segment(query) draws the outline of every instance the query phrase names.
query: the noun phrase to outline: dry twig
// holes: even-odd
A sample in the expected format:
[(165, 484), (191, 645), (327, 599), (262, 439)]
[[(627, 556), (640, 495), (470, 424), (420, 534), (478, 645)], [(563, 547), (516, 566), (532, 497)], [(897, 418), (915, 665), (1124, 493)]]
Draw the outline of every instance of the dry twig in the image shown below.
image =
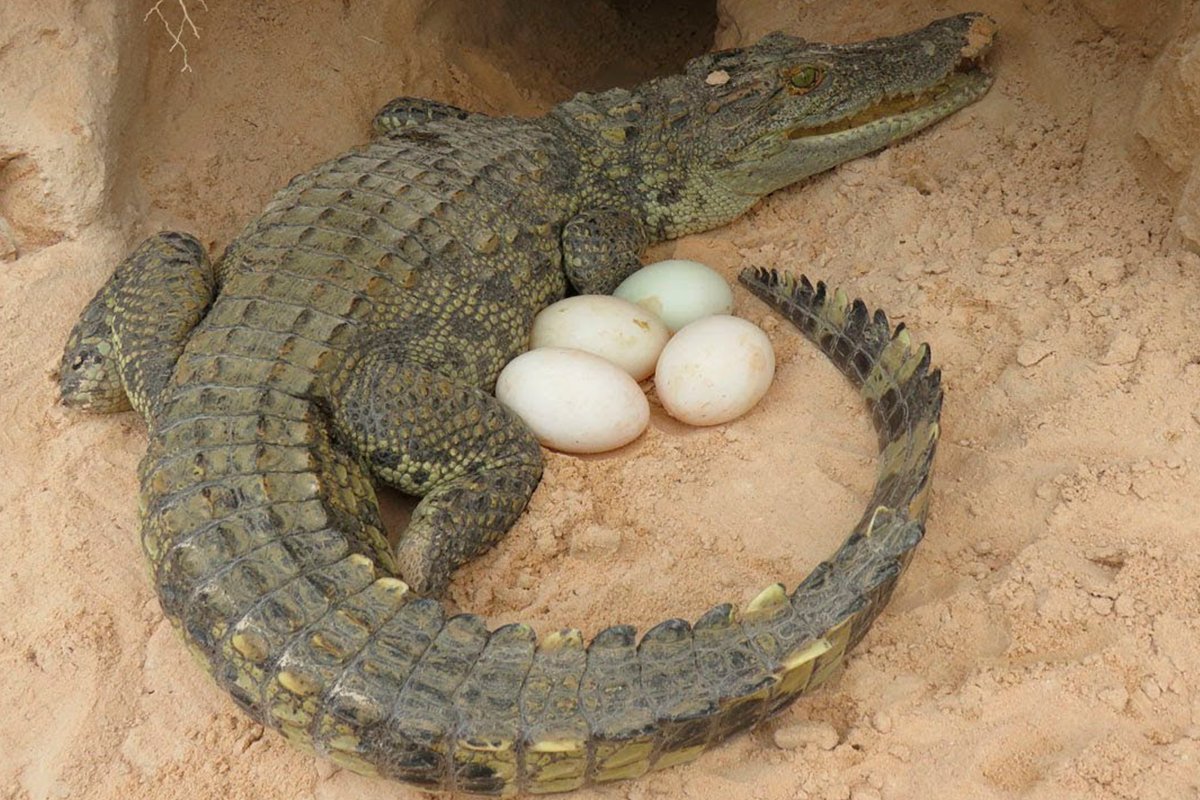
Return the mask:
[[(200, 39), (198, 29), (193, 20), (186, 0), (175, 0), (182, 13), (182, 18), (174, 29), (162, 10), (162, 5), (169, 0), (157, 0), (144, 17), (144, 22), (154, 15), (159, 17), (173, 42), (169, 52), (173, 52), (177, 47), (181, 50), (183, 57), (181, 72), (192, 72), (188, 59), (188, 51), (183, 39), (186, 33), (190, 32), (193, 37)], [(195, 0), (203, 11), (208, 12), (206, 0)]]

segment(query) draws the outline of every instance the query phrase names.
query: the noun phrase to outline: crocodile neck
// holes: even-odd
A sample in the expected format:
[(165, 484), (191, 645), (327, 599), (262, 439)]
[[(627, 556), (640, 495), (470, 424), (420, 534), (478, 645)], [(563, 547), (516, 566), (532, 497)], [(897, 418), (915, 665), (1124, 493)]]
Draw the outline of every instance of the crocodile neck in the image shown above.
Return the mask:
[[(651, 241), (663, 241), (720, 227), (736, 219), (762, 198), (734, 192), (708, 177), (698, 166), (697, 147), (683, 122), (695, 114), (678, 101), (678, 79), (665, 78), (634, 90), (616, 89), (600, 93), (581, 93), (553, 108), (544, 122), (558, 130), (580, 167), (575, 187), (582, 206), (615, 208), (630, 212), (641, 222)], [(688, 211), (704, 208), (703, 214)]]

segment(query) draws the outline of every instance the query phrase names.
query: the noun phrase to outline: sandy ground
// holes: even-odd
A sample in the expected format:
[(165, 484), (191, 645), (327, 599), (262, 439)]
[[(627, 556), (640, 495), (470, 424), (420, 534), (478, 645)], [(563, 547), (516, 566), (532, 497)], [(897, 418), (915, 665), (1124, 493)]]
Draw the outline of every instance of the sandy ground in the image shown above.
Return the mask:
[[(690, 765), (578, 797), (900, 800), (904, 798), (1200, 798), (1200, 564), (1195, 537), (1200, 508), (1200, 326), (1200, 263), (1172, 231), (1171, 188), (1158, 185), (1134, 134), (1138, 102), (1176, 5), (980, 0), (1001, 24), (1003, 40), (992, 60), (1000, 80), (984, 101), (914, 140), (778, 194), (733, 226), (660, 247), (653, 255), (698, 258), (732, 276), (745, 265), (777, 265), (826, 279), (883, 308), (931, 344), (948, 390), (929, 532), (894, 600), (837, 681), (783, 715)], [(145, 434), (135, 416), (92, 417), (57, 406), (53, 376), (62, 342), (81, 307), (137, 238), (165, 226), (193, 230), (218, 249), (292, 173), (363, 139), (370, 112), (394, 93), (425, 94), (491, 112), (535, 113), (574, 88), (663, 69), (675, 55), (628, 60), (584, 31), (560, 38), (546, 32), (573, 21), (563, 11), (523, 17), (520, 37), (499, 3), (456, 28), (464, 3), (398, 5), (386, 13), (358, 4), (210, 3), (184, 75), (161, 32), (134, 16), (77, 9), (63, 0), (43, 9), (55, 26), (16, 15), (16, 48), (1, 48), (0, 193), (0, 302), (0, 528), (5, 574), (0, 586), (0, 799), (59, 798), (411, 798), (421, 793), (353, 775), (297, 752), (246, 719), (198, 670), (160, 614), (144, 573), (137, 539), (135, 473)], [(833, 548), (856, 517), (872, 482), (872, 433), (853, 393), (812, 349), (739, 289), (736, 312), (768, 327), (779, 354), (779, 382), (752, 415), (720, 429), (689, 430), (656, 411), (650, 432), (632, 446), (602, 457), (549, 456), (547, 475), (524, 519), (500, 548), (460, 572), (450, 595), (458, 607), (548, 628), (695, 617), (717, 601), (744, 602), (775, 579), (791, 585)], [(750, 41), (773, 27), (833, 42), (901, 31), (965, 6), (831, 2), (726, 4), (717, 42)], [(586, 19), (619, 41), (620, 26), (597, 4)]]

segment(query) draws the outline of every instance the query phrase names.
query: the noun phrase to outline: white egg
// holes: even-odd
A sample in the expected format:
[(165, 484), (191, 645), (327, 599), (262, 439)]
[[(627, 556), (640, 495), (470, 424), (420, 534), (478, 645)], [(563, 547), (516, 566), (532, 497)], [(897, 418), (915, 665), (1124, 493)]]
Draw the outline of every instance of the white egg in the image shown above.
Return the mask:
[(774, 377), (775, 359), (771, 343), (763, 331), (748, 321), (727, 314), (700, 319), (681, 329), (668, 343), (660, 356), (655, 375), (656, 391), (667, 412), (680, 421), (696, 426), (715, 425), (735, 419), (753, 408), (766, 393)]
[(670, 335), (666, 325), (651, 312), (626, 300), (604, 295), (580, 295), (554, 303), (538, 314), (533, 323), (530, 348), (554, 347), (571, 348), (592, 353), (611, 361), (639, 381), (649, 377), (653, 372), (659, 355)]
[(618, 448), (636, 439), (649, 424), (649, 406), (644, 393), (631, 376), (619, 367), (599, 356), (579, 350), (549, 347), (531, 350), (515, 358), (501, 371), (496, 386), (496, 398), (528, 424), (542, 444), (553, 449), (570, 453), (596, 453)]
[(634, 273), (618, 286), (613, 295), (640, 305), (659, 316), (671, 331), (677, 331), (693, 321), (715, 314), (729, 314), (733, 308), (733, 296), (729, 285), (719, 273), (700, 263), (688, 260), (672, 259), (650, 264)]

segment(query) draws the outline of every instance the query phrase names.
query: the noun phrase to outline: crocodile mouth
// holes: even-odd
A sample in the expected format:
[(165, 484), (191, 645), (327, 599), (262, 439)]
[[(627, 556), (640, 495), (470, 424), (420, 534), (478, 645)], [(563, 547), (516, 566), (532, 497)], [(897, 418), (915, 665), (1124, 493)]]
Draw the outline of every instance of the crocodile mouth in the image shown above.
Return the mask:
[(929, 120), (942, 118), (980, 98), (991, 85), (993, 77), (976, 57), (960, 61), (953, 71), (936, 83), (919, 91), (881, 97), (853, 114), (831, 122), (815, 126), (799, 126), (786, 131), (786, 138), (792, 140), (829, 136), (849, 131), (862, 131), (878, 125), (895, 129), (919, 126)]

